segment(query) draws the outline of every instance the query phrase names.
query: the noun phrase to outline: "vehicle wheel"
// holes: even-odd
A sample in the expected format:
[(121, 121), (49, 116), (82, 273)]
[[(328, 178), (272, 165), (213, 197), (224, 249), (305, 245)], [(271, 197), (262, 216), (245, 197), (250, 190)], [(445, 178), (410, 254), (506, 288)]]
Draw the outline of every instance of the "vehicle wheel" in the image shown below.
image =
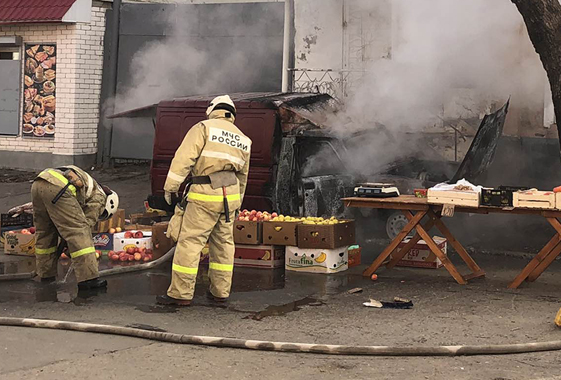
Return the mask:
[(399, 233), (408, 223), (407, 218), (400, 212), (393, 212), (388, 218), (386, 222), (386, 232), (389, 238), (393, 240)]

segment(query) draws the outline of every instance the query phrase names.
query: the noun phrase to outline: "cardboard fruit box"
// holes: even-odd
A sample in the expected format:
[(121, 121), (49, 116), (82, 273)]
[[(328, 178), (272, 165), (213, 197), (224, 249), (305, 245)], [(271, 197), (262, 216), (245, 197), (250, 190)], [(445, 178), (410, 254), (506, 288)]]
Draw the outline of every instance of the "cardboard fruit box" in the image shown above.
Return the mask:
[(114, 234), (106, 233), (98, 233), (96, 234), (92, 234), (93, 236), (93, 241), (95, 249), (101, 251), (109, 251), (113, 250), (114, 244)]
[(20, 231), (12, 233), (8, 232), (4, 234), (4, 250), (6, 254), (18, 255), (29, 256), (34, 256), (35, 252), (35, 247), (36, 239), (35, 234), (22, 234)]
[(236, 244), (255, 245), (260, 245), (262, 242), (262, 222), (245, 221), (241, 221), (237, 220), (234, 223), (234, 241)]
[(119, 209), (110, 219), (104, 221), (100, 221), (96, 224), (92, 230), (93, 233), (108, 233), (111, 228), (115, 228), (119, 227), (124, 231), (125, 223), (125, 209)]
[(345, 247), (355, 244), (356, 235), (355, 234), (355, 222), (352, 220), (348, 220), (337, 224), (329, 225), (299, 224), (297, 227), (297, 239), (299, 248), (336, 249), (334, 248)]
[(343, 247), (336, 249), (310, 249), (295, 247), (286, 247), (285, 262), (285, 270), (292, 271), (314, 273), (322, 273), (327, 274), (340, 272), (348, 269), (348, 247)]
[[(436, 269), (444, 266), (440, 260), (429, 248), (424, 240), (421, 240), (395, 265), (405, 267), (430, 268)], [(444, 254), (447, 254), (447, 240), (442, 237), (435, 236), (433, 239)], [(405, 238), (399, 245), (397, 251), (402, 249), (410, 240), (410, 238)]]
[(298, 244), (297, 237), (297, 232), (298, 222), (287, 222), (267, 221), (263, 223), (263, 229), (262, 233), (263, 239), (263, 244), (277, 245), (288, 246), (295, 246)]
[(236, 266), (243, 267), (266, 268), (272, 269), (273, 268), (282, 267), (284, 263), (285, 247), (281, 246), (265, 245), (261, 245), (257, 246), (253, 245), (236, 245), (234, 264)]
[(166, 234), (169, 222), (160, 222), (162, 223), (157, 223), (151, 226), (152, 236), (153, 254), (153, 258), (156, 259), (161, 257), (167, 253), (175, 244), (172, 239), (168, 238)]
[(141, 248), (152, 249), (152, 241), (151, 237), (152, 233), (151, 231), (142, 231), (144, 237), (140, 238), (125, 238), (125, 232), (116, 233), (114, 235), (113, 251), (126, 251), (130, 247), (136, 247)]
[(358, 246), (355, 245), (348, 248), (348, 266), (349, 268), (357, 266), (361, 264), (361, 254), (362, 248)]

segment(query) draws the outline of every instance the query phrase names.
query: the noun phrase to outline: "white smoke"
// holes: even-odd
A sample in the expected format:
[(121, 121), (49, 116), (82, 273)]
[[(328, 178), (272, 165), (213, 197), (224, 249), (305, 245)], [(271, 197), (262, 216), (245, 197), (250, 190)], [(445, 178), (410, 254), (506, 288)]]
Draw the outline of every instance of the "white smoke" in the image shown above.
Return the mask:
[[(373, 133), (371, 138), (361, 137), (353, 147), (354, 154), (348, 160), (347, 164), (356, 171), (362, 173), (379, 171), (388, 163), (415, 152), (422, 145), (409, 141), (404, 145), (403, 133), (420, 132), (429, 127), (445, 130), (443, 126), (450, 120), (481, 118), (485, 112), (493, 111), (502, 106), (511, 95), (511, 108), (529, 109), (538, 113), (542, 110), (545, 87), (545, 72), (530, 42), (521, 15), (509, 0), (392, 0), (393, 21), (390, 58), (380, 58), (366, 66), (366, 72), (352, 90), (352, 95), (346, 100), (344, 109), (328, 122), (334, 132), (344, 138), (359, 130), (371, 130), (378, 122), (388, 128), (391, 137)], [(386, 6), (386, 2), (365, 2), (365, 12), (376, 12), (376, 6)], [(379, 12), (385, 18), (387, 13)]]

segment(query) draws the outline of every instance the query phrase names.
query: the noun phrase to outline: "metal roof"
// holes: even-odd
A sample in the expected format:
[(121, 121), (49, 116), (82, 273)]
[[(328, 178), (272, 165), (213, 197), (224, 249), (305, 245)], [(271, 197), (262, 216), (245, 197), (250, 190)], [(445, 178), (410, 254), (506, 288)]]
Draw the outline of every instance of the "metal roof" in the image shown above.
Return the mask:
[(4, 0), (0, 2), (0, 24), (28, 23), (47, 22), (60, 22), (76, 0)]

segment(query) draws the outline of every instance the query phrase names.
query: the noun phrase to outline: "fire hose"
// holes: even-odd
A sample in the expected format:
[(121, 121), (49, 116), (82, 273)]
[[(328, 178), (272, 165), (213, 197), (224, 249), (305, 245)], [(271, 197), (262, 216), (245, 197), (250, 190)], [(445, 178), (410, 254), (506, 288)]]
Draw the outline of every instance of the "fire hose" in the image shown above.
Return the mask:
[[(170, 260), (174, 255), (175, 251), (175, 247), (172, 247), (166, 254), (159, 258), (153, 261), (145, 263), (124, 267), (117, 267), (103, 270), (99, 271), (99, 276), (102, 277), (119, 274), (129, 273), (141, 271), (155, 268)], [(35, 272), (30, 272), (28, 273), (6, 274), (0, 274), (0, 281), (5, 281), (22, 280), (31, 279), (36, 276)], [(65, 280), (61, 281), (65, 283)]]
[(531, 343), (495, 345), (468, 345), (412, 347), (331, 345), (248, 340), (232, 338), (189, 335), (117, 326), (78, 322), (25, 318), (0, 317), (0, 326), (26, 327), (96, 333), (132, 337), (170, 343), (225, 348), (232, 348), (265, 351), (323, 354), (329, 355), (394, 356), (461, 356), (514, 354), (561, 350), (561, 341), (555, 341)]

